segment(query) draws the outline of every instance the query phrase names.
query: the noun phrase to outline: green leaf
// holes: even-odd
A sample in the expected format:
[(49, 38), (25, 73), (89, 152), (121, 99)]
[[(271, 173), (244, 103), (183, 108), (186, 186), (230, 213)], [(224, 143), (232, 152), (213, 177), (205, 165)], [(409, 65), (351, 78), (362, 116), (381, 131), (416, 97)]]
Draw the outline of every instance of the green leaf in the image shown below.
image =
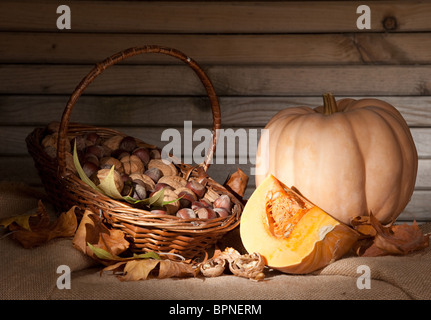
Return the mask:
[(122, 257), (115, 255), (112, 254), (105, 250), (101, 248), (96, 247), (87, 242), (88, 246), (99, 259), (115, 261), (126, 261), (140, 259), (152, 259), (161, 260), (160, 256), (154, 252), (149, 252), (141, 254), (135, 254), (134, 253), (132, 257)]
[(76, 142), (75, 140), (73, 156), (73, 161), (76, 169), (81, 180), (87, 184), (92, 188), (114, 199), (123, 199), (123, 197), (117, 190), (115, 185), (114, 174), (113, 169), (114, 171), (114, 166), (112, 166), (110, 171), (107, 177), (97, 186), (93, 182), (84, 172), (78, 158), (76, 146)]
[(159, 260), (161, 259), (159, 255), (154, 252), (150, 251), (152, 252), (149, 252), (141, 254), (135, 254), (133, 255), (133, 259), (155, 259)]
[(113, 199), (120, 200), (122, 199), (131, 204), (136, 204), (140, 203), (152, 207), (162, 207), (165, 205), (172, 203), (181, 199), (182, 197), (169, 201), (163, 201), (164, 197), (164, 189), (162, 189), (158, 192), (157, 192), (152, 196), (148, 198), (140, 200), (137, 200), (128, 195), (123, 197), (117, 189), (115, 184), (114, 173), (114, 166), (112, 166), (109, 173), (105, 179), (97, 186), (89, 178), (85, 173), (82, 168), (79, 161), (77, 153), (76, 144), (75, 140), (73, 155), (73, 161), (76, 169), (81, 180), (87, 184), (92, 188), (104, 194)]
[(73, 155), (73, 161), (76, 169), (81, 180), (87, 184), (94, 189), (98, 191), (103, 193), (93, 182), (85, 173), (82, 168), (79, 161), (77, 153), (76, 144), (76, 139), (75, 141)]
[(118, 258), (122, 259), (120, 257), (112, 255), (112, 254), (105, 250), (101, 248), (96, 247), (87, 242), (87, 244), (89, 247), (93, 252), (99, 259), (108, 260), (117, 260)]
[(182, 196), (178, 198), (173, 200), (168, 201), (164, 201), (162, 202), (162, 206), (175, 202), (180, 200), (180, 198), (181, 200), (183, 196)]
[(117, 200), (125, 198), (120, 194), (120, 193), (117, 188), (115, 182), (114, 174), (115, 166), (112, 166), (108, 174), (105, 179), (103, 179), (97, 187), (103, 191), (106, 195), (112, 198)]
[(158, 192), (157, 192), (152, 196), (148, 198), (140, 200), (137, 200), (129, 196), (127, 196), (123, 197), (123, 199), (132, 204), (136, 204), (140, 203), (145, 205), (154, 206), (162, 206), (163, 204), (164, 193), (164, 189), (162, 189)]

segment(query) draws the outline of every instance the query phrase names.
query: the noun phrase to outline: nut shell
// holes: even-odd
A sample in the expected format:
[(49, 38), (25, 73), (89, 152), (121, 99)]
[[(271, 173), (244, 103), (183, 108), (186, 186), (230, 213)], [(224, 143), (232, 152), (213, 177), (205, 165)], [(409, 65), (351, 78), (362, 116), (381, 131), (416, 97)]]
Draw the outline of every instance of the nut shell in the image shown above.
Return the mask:
[(131, 175), (129, 174), (138, 173), (143, 173), (145, 169), (145, 167), (141, 160), (136, 156), (134, 155), (127, 155), (123, 157), (120, 160), (123, 166), (124, 170), (125, 173)]
[(178, 175), (178, 171), (176, 167), (171, 162), (162, 160), (160, 159), (151, 159), (149, 163), (148, 164), (148, 169), (153, 168), (157, 168), (162, 171), (163, 175), (164, 176)]

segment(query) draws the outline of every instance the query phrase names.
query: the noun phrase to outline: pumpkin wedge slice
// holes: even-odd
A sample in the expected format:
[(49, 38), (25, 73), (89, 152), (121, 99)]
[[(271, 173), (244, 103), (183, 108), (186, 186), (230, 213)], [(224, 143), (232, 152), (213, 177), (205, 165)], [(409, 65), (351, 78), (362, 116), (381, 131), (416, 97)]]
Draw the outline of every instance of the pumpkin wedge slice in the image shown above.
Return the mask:
[(299, 274), (306, 274), (322, 268), (346, 254), (358, 239), (358, 233), (345, 224), (335, 219), (321, 209), (310, 202), (297, 191), (286, 186), (272, 175), (268, 176), (252, 194), (243, 211), (240, 224), (240, 235), (244, 246), (249, 253), (258, 252), (265, 258), (268, 266), (286, 273)]

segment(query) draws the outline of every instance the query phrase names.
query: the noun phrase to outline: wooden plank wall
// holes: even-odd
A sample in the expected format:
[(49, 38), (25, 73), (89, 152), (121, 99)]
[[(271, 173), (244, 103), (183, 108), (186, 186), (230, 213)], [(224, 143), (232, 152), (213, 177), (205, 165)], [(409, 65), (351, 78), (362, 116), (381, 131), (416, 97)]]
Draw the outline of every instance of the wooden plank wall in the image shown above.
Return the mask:
[[(70, 94), (95, 63), (125, 48), (147, 44), (157, 44), (177, 48), (197, 60), (212, 79), (221, 104), (223, 128), (261, 129), (278, 110), (298, 105), (321, 105), (321, 94), (330, 90), (338, 97), (379, 97), (396, 106), (410, 125), (419, 153), (419, 170), (415, 193), (400, 219), (425, 221), (431, 219), (431, 1), (366, 1), (371, 10), (371, 30), (358, 30), (356, 26), (358, 1), (219, 2), (109, 1), (66, 1), (71, 10), (71, 30), (58, 30), (56, 26), (58, 1), (1, 0), (0, 9), (0, 179), (23, 181), (40, 187), (40, 182), (26, 149), (24, 139), (33, 128), (59, 119)], [(158, 55), (147, 55), (133, 58), (108, 70), (90, 86), (73, 111), (72, 121), (117, 128), (162, 147), (166, 142), (160, 141), (162, 131), (167, 128), (182, 128), (184, 119), (193, 121), (193, 129), (211, 127), (211, 115), (203, 87), (188, 67), (171, 58)], [(245, 163), (212, 165), (210, 174), (221, 183), (238, 166), (248, 173), (253, 164), (247, 158)], [(248, 194), (254, 189), (254, 182), (251, 176)]]

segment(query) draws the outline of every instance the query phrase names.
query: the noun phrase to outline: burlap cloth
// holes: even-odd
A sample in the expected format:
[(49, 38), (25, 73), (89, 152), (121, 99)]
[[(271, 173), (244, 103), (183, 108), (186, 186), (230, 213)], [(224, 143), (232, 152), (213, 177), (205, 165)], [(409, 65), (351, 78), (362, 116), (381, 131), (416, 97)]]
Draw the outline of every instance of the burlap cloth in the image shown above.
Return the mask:
[[(72, 238), (55, 239), (44, 245), (33, 249), (26, 249), (6, 235), (2, 227), (0, 233), (0, 299), (139, 299), (220, 300), (245, 299), (249, 300), (310, 299), (431, 299), (431, 248), (406, 256), (392, 256), (368, 258), (358, 257), (346, 257), (311, 275), (288, 275), (273, 271), (268, 272), (268, 276), (265, 281), (257, 282), (231, 275), (226, 275), (214, 278), (152, 279), (133, 282), (122, 282), (115, 275), (108, 273), (100, 274), (101, 266), (72, 247)], [(44, 194), (23, 184), (7, 182), (0, 182), (0, 217), (5, 217), (35, 210), (38, 199), (44, 198)], [(71, 289), (61, 289), (57, 288), (57, 280), (63, 272), (56, 273), (60, 265), (67, 265), (71, 271)], [(359, 289), (357, 284), (358, 278), (363, 274), (356, 269), (362, 265), (369, 266), (371, 275), (370, 288)], [(420, 226), (426, 233), (431, 232), (431, 223)]]

